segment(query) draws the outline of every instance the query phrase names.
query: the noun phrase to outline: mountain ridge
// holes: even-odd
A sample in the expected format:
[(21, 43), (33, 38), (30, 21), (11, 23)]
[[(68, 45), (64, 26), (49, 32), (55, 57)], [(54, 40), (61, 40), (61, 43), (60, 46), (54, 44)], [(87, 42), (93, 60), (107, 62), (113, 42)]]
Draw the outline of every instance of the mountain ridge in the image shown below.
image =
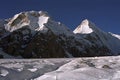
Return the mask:
[[(63, 24), (59, 22), (54, 21), (49, 15), (47, 12), (43, 11), (38, 11), (40, 12), (34, 11), (30, 11), (26, 12), (22, 12), (16, 15), (5, 23), (2, 23), (1, 21), (1, 27), (0, 25), (1, 31), (0, 36), (1, 34), (0, 41), (0, 48), (6, 53), (15, 57), (20, 56), (24, 58), (49, 58), (76, 57), (85, 57), (100, 56), (104, 56), (119, 55), (120, 53), (120, 42), (119, 35), (113, 35), (109, 33), (103, 31), (97, 27), (96, 26), (95, 24), (90, 21), (86, 19), (82, 21), (80, 25), (73, 31), (71, 30)], [(4, 54), (3, 57), (4, 59)]]

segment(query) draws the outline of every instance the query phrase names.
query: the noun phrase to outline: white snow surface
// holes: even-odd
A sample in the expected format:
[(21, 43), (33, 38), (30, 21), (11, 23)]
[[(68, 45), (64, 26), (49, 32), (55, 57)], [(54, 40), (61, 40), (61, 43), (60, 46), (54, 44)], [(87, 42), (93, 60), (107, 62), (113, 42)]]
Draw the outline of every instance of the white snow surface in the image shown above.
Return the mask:
[(120, 80), (120, 60), (120, 56), (109, 56), (107, 57), (100, 57), (82, 58), (73, 58), (65, 59), (67, 58), (59, 59), (1, 59), (0, 62), (0, 80)]
[(89, 25), (89, 21), (86, 19), (82, 21), (81, 25), (80, 25), (73, 31), (75, 34), (78, 33), (84, 34), (88, 34), (93, 32), (93, 30)]
[(4, 76), (8, 76), (6, 75), (10, 73), (6, 70), (2, 69), (0, 72), (0, 75), (4, 77)]
[(111, 35), (119, 39), (120, 39), (120, 35), (119, 35), (109, 32)]
[(35, 30), (38, 31), (46, 29), (47, 31), (47, 29), (43, 27), (45, 27), (44, 24), (48, 22), (49, 17), (41, 16), (40, 16), (38, 21), (39, 27)]
[(34, 72), (38, 70), (35, 68), (31, 69), (27, 69), (32, 72)]

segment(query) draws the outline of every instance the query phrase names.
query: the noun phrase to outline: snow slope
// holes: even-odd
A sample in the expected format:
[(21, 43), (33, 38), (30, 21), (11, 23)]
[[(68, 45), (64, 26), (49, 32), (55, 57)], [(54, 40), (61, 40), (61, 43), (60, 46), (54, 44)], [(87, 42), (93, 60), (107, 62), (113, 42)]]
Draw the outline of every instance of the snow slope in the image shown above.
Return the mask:
[(119, 80), (120, 78), (120, 60), (120, 56), (113, 56), (109, 57), (99, 57), (83, 58), (79, 58), (59, 59), (25, 59), (27, 60), (21, 59), (11, 59), (13, 60), (7, 59), (1, 59), (0, 64), (0, 80)]
[(111, 35), (119, 39), (120, 39), (120, 35), (119, 35), (109, 32)]
[(110, 54), (114, 55), (112, 54), (116, 55), (120, 53), (120, 36), (112, 33), (108, 33), (103, 31), (97, 27), (96, 26), (95, 24), (90, 21), (86, 19), (84, 20), (83, 20), (81, 24), (73, 31), (75, 34), (80, 36), (81, 38), (81, 36), (85, 39), (89, 40), (89, 41), (93, 43), (91, 44), (94, 44), (100, 47), (100, 46), (104, 46), (108, 48), (109, 49), (111, 53)]

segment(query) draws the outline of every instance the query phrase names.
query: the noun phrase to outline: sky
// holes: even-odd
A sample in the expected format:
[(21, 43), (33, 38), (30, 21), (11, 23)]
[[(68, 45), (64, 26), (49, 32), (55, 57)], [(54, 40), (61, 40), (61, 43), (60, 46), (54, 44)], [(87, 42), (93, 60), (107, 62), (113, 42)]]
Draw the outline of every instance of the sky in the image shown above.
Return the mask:
[(96, 24), (96, 26), (103, 30), (103, 31), (110, 32), (118, 34), (120, 34), (120, 0), (0, 0), (0, 19), (4, 19), (13, 17), (16, 14), (20, 12), (27, 11), (35, 10), (36, 11), (47, 11), (52, 17), (55, 21), (58, 21), (64, 24), (68, 27), (72, 29), (73, 30), (80, 24), (82, 20), (87, 19), (91, 21)]

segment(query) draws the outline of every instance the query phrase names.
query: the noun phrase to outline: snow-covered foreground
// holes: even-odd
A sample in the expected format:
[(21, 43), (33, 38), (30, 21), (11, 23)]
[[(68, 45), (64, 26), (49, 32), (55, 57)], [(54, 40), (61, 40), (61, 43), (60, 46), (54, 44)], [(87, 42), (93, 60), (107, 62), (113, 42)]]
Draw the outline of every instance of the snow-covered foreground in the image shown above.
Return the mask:
[(66, 59), (1, 59), (0, 62), (0, 80), (120, 80), (120, 56), (113, 56), (109, 57), (104, 57), (82, 58), (75, 58), (77, 59), (72, 58)]

